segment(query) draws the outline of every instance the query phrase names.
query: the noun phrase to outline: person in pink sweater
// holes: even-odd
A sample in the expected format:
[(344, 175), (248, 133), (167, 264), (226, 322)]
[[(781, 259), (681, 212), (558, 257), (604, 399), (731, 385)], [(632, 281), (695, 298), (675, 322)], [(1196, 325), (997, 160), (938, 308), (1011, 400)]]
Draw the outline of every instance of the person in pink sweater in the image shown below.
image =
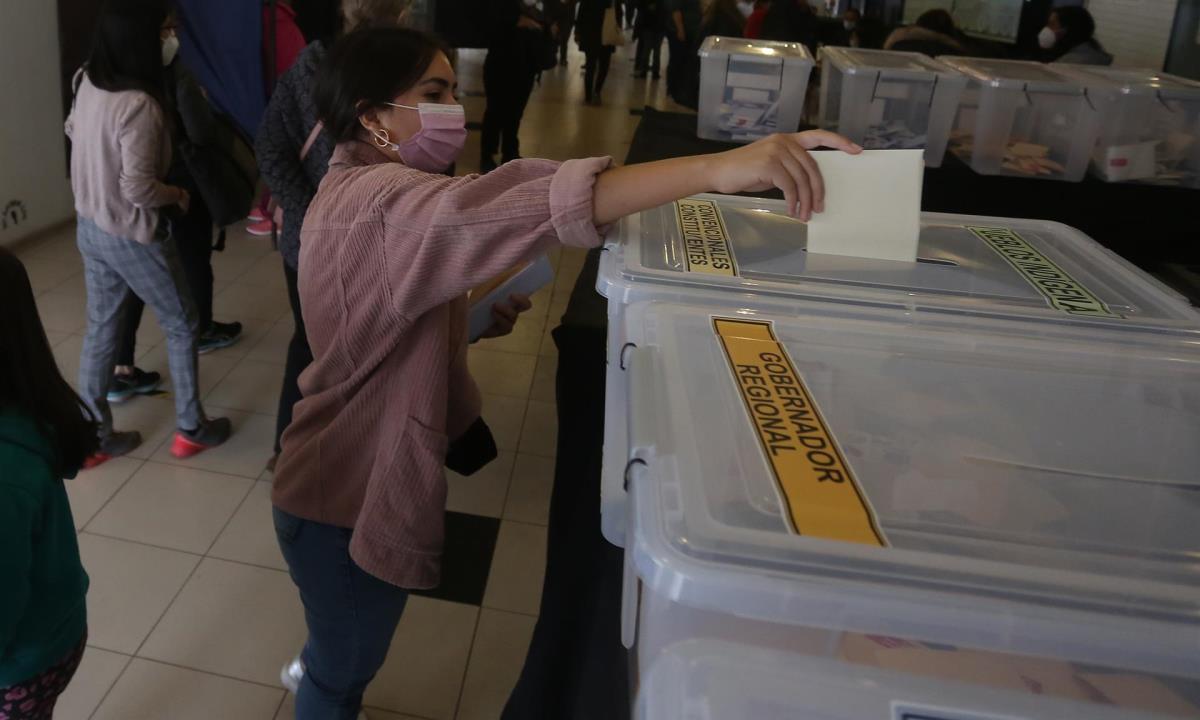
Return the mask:
[[(824, 191), (810, 148), (827, 146), (856, 154), (861, 149), (840, 136), (821, 131), (775, 136), (729, 152), (616, 168), (609, 158), (513, 161), (484, 176), (448, 177), (442, 174), (456, 159), (466, 139), (464, 111), (455, 99), (456, 77), (442, 45), (430, 35), (407, 29), (370, 29), (348, 34), (332, 48), (314, 86), (318, 113), (338, 146), (302, 226), (299, 271), (301, 304), (314, 359), (299, 379), (303, 397), (283, 438), (272, 497), (277, 536), (306, 610), (309, 637), (300, 657), (283, 671), (284, 683), (297, 688), (296, 718), (355, 718), (366, 686), (384, 661), (409, 591), (439, 584), (446, 491), (444, 469), (448, 446), (480, 417), (481, 396), (466, 366), (467, 290), (558, 245), (598, 247), (605, 228), (622, 217), (697, 193), (782, 190), (793, 215), (805, 219), (822, 210)], [(496, 333), (508, 332), (525, 303), (496, 308)]]

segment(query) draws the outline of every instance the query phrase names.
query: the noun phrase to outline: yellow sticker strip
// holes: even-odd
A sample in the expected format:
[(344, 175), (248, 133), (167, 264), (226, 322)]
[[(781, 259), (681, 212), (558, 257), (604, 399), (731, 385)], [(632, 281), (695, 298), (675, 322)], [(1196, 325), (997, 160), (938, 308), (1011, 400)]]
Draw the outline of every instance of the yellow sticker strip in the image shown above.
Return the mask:
[(1051, 306), (1068, 314), (1093, 317), (1118, 318), (1124, 317), (1112, 311), (1107, 305), (1063, 269), (1035, 249), (1022, 237), (1008, 228), (994, 227), (967, 226), (966, 229), (973, 233), (999, 254), (1039, 292), (1043, 295)]
[(684, 244), (686, 271), (723, 276), (736, 277), (738, 272), (723, 218), (717, 205), (711, 201), (690, 198), (677, 201), (675, 205), (677, 222)]
[(887, 547), (887, 542), (866, 496), (863, 492), (827, 424), (784, 347), (776, 338), (771, 323), (713, 317), (714, 329), (721, 342), (750, 419), (787, 509), (786, 516), (790, 529), (800, 535)]

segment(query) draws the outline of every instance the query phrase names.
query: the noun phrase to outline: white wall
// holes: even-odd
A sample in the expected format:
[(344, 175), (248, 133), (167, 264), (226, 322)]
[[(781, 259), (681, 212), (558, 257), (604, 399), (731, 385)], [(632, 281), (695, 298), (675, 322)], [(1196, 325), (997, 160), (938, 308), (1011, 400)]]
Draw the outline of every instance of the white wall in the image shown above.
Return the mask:
[(1164, 64), (1178, 0), (1089, 0), (1087, 7), (1095, 18), (1097, 29), (1097, 37), (1107, 51), (1115, 56), (1114, 64), (1131, 67), (1145, 67), (1161, 71)]
[(73, 213), (73, 201), (66, 173), (59, 80), (59, 49), (56, 2), (52, 0), (0, 0), (0, 214), (8, 210), (6, 220), (0, 220), (0, 245), (10, 244), (44, 228), (70, 218)]

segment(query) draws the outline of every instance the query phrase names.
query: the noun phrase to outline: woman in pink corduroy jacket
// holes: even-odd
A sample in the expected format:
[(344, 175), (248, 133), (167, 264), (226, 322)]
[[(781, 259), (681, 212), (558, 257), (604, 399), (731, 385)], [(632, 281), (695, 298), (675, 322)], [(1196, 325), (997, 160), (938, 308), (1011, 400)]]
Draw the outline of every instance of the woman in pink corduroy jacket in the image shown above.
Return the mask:
[[(366, 686), (383, 662), (409, 591), (438, 585), (446, 492), (443, 466), (449, 443), (480, 417), (480, 394), (466, 367), (466, 292), (471, 288), (558, 245), (598, 247), (604, 228), (622, 217), (697, 193), (782, 190), (793, 214), (805, 220), (822, 210), (824, 190), (809, 148), (826, 146), (854, 153), (861, 149), (842, 137), (821, 131), (775, 136), (729, 152), (622, 167), (603, 157), (568, 161), (516, 160), (484, 176), (448, 177), (442, 173), (456, 160), (466, 137), (464, 113), (455, 98), (456, 75), (442, 47), (432, 36), (406, 29), (371, 29), (348, 34), (330, 52), (314, 86), (318, 112), (337, 145), (327, 173), (303, 222), (299, 271), (300, 304), (315, 360), (299, 378), (303, 397), (283, 438), (273, 495), (277, 536), (305, 607), (309, 638), (300, 657), (283, 670), (284, 683), (297, 689), (297, 718), (355, 718)], [(493, 335), (508, 332), (528, 303), (519, 297), (510, 305), (495, 307)]]

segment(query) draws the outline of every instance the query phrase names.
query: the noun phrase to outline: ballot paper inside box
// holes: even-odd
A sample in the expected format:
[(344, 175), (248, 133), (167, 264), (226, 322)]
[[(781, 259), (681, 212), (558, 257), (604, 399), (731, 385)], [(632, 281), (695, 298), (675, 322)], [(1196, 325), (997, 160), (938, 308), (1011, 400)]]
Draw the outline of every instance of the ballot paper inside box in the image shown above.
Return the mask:
[(1039, 63), (969, 58), (946, 58), (945, 62), (968, 77), (950, 137), (950, 149), (979, 174), (1080, 181), (1087, 170), (1100, 126), (1100, 113), (1086, 92), (1083, 84), (1069, 75)]
[(1100, 119), (1099, 137), (1092, 159), (1093, 175), (1110, 182), (1144, 182), (1200, 188), (1200, 83), (1152, 70), (1066, 65), (1060, 69), (1070, 73), (1086, 85), (1089, 98), (1097, 108)]
[(937, 61), (917, 53), (825, 47), (822, 51), (822, 76), (820, 106), (820, 127), (843, 134), (868, 149), (925, 149), (925, 164), (930, 167), (938, 167), (943, 158), (956, 108), (966, 80), (960, 73)]
[(736, 142), (751, 142), (775, 132), (791, 132), (798, 129), (809, 77), (813, 62), (806, 49), (801, 44), (710, 37), (701, 49), (701, 83), (698, 120), (698, 137)]

